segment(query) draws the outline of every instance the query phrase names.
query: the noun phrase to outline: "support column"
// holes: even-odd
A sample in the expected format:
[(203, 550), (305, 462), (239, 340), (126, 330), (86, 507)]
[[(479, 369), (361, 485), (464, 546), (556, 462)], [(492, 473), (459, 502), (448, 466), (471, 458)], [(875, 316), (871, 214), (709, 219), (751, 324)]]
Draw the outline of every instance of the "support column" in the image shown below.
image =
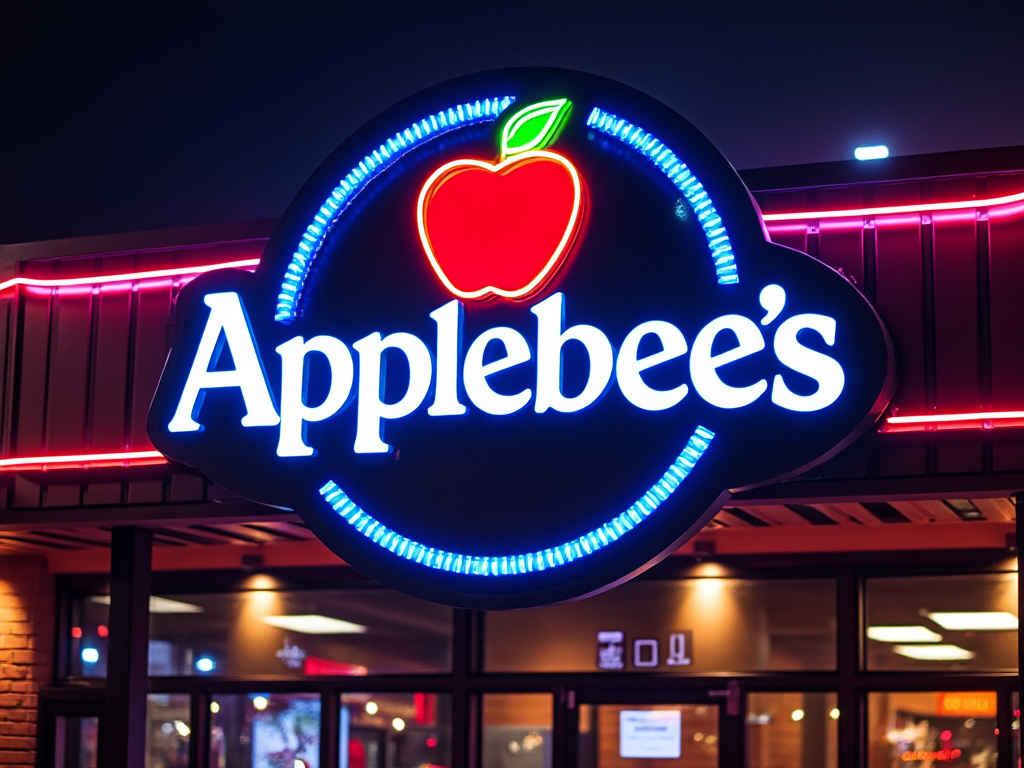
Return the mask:
[[(1022, 549), (1024, 545), (1024, 490), (1019, 490), (1015, 495), (1016, 541), (1016, 549), (1018, 568), (1018, 616), (1024, 616), (1024, 595), (1020, 588), (1020, 575), (1024, 566), (1024, 553)], [(1024, 643), (1022, 643), (1022, 634), (1018, 629), (1018, 672), (1017, 689), (1020, 693), (1024, 689)], [(1019, 754), (1024, 755), (1024, 729), (1018, 729), (1017, 734), (1020, 750)], [(1018, 697), (1018, 704), (1024, 703)]]
[(145, 765), (145, 753), (148, 657), (149, 602), (151, 585), (152, 530), (130, 526), (115, 526), (112, 532), (111, 559), (111, 599), (109, 617), (108, 664), (105, 708), (104, 713), (101, 764), (104, 768), (120, 768)]

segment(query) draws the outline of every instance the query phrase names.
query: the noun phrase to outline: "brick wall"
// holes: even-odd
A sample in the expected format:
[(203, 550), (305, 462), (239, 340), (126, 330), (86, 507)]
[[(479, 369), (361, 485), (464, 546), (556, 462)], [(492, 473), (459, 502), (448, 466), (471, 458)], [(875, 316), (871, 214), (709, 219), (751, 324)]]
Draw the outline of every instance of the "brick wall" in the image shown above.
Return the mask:
[(33, 768), (35, 761), (38, 691), (42, 687), (52, 684), (52, 668), (55, 610), (55, 591), (53, 577), (47, 571), (46, 561), (42, 556), (21, 555), (17, 556), (0, 556), (0, 765), (12, 768)]

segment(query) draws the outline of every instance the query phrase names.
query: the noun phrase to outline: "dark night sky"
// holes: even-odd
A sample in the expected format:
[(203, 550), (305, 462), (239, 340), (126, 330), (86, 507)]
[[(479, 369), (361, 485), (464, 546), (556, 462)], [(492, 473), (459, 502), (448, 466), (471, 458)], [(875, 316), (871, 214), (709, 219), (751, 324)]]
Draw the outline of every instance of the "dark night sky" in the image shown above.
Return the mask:
[(705, 2), (483, 2), (282, 4), (277, 10), (211, 3), (193, 8), (163, 3), (158, 14), (139, 3), (116, 12), (70, 2), (61, 12), (38, 9), (44, 3), (0, 3), (0, 243), (278, 217), (313, 168), (357, 126), (395, 101), (436, 82), (471, 72), (505, 66), (542, 65), (576, 68), (623, 81), (664, 101), (702, 129), (738, 169), (846, 159), (857, 144), (886, 143), (899, 155), (1024, 144), (1024, 1), (1010, 0), (832, 3), (816, 0), (769, 3)]

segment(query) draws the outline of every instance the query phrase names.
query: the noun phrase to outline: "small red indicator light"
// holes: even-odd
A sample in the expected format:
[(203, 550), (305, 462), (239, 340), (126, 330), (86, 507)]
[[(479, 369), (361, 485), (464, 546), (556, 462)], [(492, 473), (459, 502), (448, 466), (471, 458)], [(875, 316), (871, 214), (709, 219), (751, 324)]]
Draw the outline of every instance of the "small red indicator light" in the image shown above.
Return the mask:
[(948, 741), (952, 739), (952, 734), (950, 730), (943, 730), (940, 735), (941, 740)]
[(105, 625), (99, 625), (97, 631), (98, 637), (104, 638), (108, 636), (108, 627)]
[(433, 748), (437, 746), (437, 741), (434, 737), (429, 737), (426, 741), (426, 747)]
[(83, 634), (81, 627), (71, 627), (71, 636), (76, 639), (80, 639)]

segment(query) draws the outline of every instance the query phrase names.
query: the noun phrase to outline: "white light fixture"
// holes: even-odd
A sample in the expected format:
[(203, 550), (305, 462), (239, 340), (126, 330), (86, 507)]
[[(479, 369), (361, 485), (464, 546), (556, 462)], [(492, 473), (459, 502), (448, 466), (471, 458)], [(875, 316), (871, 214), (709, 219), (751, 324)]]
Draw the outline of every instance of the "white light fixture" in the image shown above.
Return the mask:
[(952, 631), (985, 631), (1018, 630), (1018, 618), (1010, 612), (1002, 611), (989, 611), (987, 612), (933, 612), (927, 614), (928, 618), (943, 628)]
[(897, 645), (893, 648), (895, 653), (912, 659), (930, 661), (948, 661), (972, 659), (976, 656), (974, 652), (955, 645), (947, 644), (937, 644), (933, 645)]
[(377, 703), (371, 700), (372, 701), (367, 701), (364, 708), (365, 708), (366, 713), (372, 716), (377, 714), (379, 708)]
[(188, 738), (190, 734), (190, 729), (188, 725), (184, 722), (180, 720), (174, 720), (174, 728), (178, 735), (184, 738)]
[(262, 695), (258, 695), (252, 698), (252, 703), (254, 707), (257, 711), (262, 711), (266, 710), (269, 704), (269, 700), (266, 696)]
[(838, 720), (840, 716), (840, 710), (837, 708), (832, 708), (829, 713), (829, 717), (834, 720)]
[(867, 635), (869, 639), (881, 642), (894, 643), (931, 643), (940, 641), (942, 636), (921, 625), (891, 625), (889, 626), (870, 626), (867, 630)]
[(794, 722), (798, 722), (803, 720), (805, 716), (805, 712), (801, 709), (794, 709), (791, 714), (791, 718)]
[(391, 722), (392, 728), (396, 731), (400, 732), (404, 730), (406, 726), (405, 722), (402, 718), (394, 717)]
[(854, 155), (857, 160), (863, 161), (883, 159), (889, 157), (889, 151), (887, 146), (883, 145), (875, 145), (873, 146), (857, 147), (854, 151)]
[(271, 626), (303, 634), (361, 634), (367, 631), (366, 626), (321, 615), (301, 615), (263, 616), (262, 621)]
[(220, 704), (216, 701), (211, 701), (210, 706), (210, 712), (213, 714), (218, 714), (220, 711)]
[(99, 653), (98, 649), (90, 647), (82, 648), (81, 655), (82, 661), (90, 664), (98, 662), (99, 658)]
[(199, 657), (195, 662), (195, 667), (199, 672), (206, 673), (212, 672), (216, 666), (215, 661), (211, 658), (207, 656)]
[[(149, 612), (152, 614), (178, 614), (199, 613), (204, 612), (204, 608), (200, 606), (175, 600), (155, 596), (151, 596), (149, 600)], [(104, 605), (110, 605), (111, 599), (109, 595), (99, 595), (91, 598), (91, 602)]]

